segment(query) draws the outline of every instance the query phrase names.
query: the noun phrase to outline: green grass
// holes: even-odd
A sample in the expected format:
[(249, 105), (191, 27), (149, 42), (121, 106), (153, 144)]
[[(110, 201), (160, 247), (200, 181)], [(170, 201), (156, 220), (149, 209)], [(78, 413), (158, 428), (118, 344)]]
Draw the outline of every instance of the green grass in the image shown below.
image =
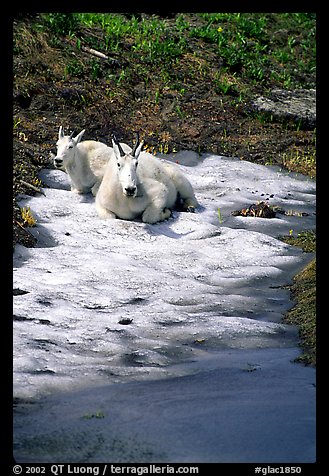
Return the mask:
[(294, 307), (287, 313), (284, 319), (286, 323), (298, 326), (301, 341), (302, 353), (297, 359), (297, 361), (310, 365), (316, 366), (316, 260), (313, 260), (305, 269), (294, 278), (294, 283), (291, 288), (292, 295), (296, 303)]
[(166, 26), (165, 22), (155, 17), (152, 19), (139, 21), (135, 17), (127, 18), (123, 15), (119, 14), (71, 13), (66, 14), (56, 13), (43, 15), (45, 23), (50, 26), (53, 32), (59, 35), (68, 34), (72, 37), (79, 35), (79, 30), (83, 27), (100, 27), (103, 34), (99, 37), (91, 35), (84, 37), (84, 41), (88, 43), (91, 47), (107, 52), (118, 52), (123, 43), (130, 45), (131, 51), (138, 55), (141, 61), (156, 64), (160, 62), (166, 62), (174, 59), (181, 55), (186, 49), (187, 43), (184, 37), (172, 33), (168, 34), (169, 30)]
[[(316, 366), (316, 259), (313, 259), (300, 273), (295, 276), (293, 284), (290, 289), (296, 305), (285, 315), (284, 322), (298, 326), (301, 342), (302, 352), (297, 361), (310, 365)], [(302, 248), (304, 252), (316, 252), (316, 232), (309, 230), (300, 233), (295, 236), (286, 236), (280, 238), (287, 243)]]
[(315, 231), (309, 230), (297, 234), (297, 236), (292, 236), (294, 235), (280, 237), (284, 242), (292, 245), (295, 246), (302, 248), (304, 252), (316, 252), (316, 235)]
[[(260, 82), (264, 82), (270, 79), (280, 82), (286, 87), (297, 83), (290, 66), (297, 63), (300, 70), (315, 69), (316, 54), (315, 47), (315, 16), (311, 14), (269, 14), (247, 13), (220, 13), (212, 14), (208, 13), (199, 15), (207, 21), (207, 25), (194, 28), (190, 31), (190, 35), (202, 39), (207, 42), (216, 44), (219, 54), (223, 59), (225, 67), (232, 71), (237, 71), (248, 78)], [(290, 36), (282, 38), (278, 33), (276, 37), (271, 34), (273, 21), (277, 23), (276, 31), (284, 31), (289, 23)], [(308, 32), (304, 39), (299, 40), (297, 32), (303, 26)]]
[(309, 176), (314, 179), (316, 175), (316, 146), (315, 141), (316, 131), (314, 131), (314, 140), (306, 150), (305, 148), (301, 151), (296, 147), (295, 149), (288, 152), (282, 152), (282, 162), (285, 168), (290, 171), (297, 171), (303, 174)]
[(50, 28), (53, 32), (60, 35), (71, 34), (77, 30), (79, 21), (77, 15), (73, 13), (49, 13), (44, 16), (46, 23)]
[[(191, 40), (195, 38), (213, 46), (214, 52), (221, 61), (223, 72), (238, 73), (248, 81), (265, 84), (269, 81), (283, 87), (301, 87), (296, 71), (305, 72), (315, 69), (316, 59), (315, 26), (315, 15), (310, 13), (198, 13), (198, 25), (190, 24), (184, 13), (177, 15), (174, 25), (170, 25), (163, 19), (154, 15), (148, 18), (112, 13), (48, 13), (42, 15), (43, 23), (40, 27), (49, 27), (56, 36), (66, 35), (77, 40), (77, 45), (84, 43), (105, 53), (118, 52), (122, 49), (130, 51), (132, 57), (136, 59), (135, 70), (145, 74), (145, 66), (158, 69), (158, 74), (176, 64), (178, 60), (188, 53), (202, 58), (202, 52), (195, 52)], [(231, 84), (217, 79), (217, 88), (226, 94), (230, 88), (234, 90)], [(97, 27), (100, 32), (99, 36), (90, 32), (92, 27)], [(191, 76), (195, 73), (191, 67)], [(75, 72), (80, 75), (80, 71)]]

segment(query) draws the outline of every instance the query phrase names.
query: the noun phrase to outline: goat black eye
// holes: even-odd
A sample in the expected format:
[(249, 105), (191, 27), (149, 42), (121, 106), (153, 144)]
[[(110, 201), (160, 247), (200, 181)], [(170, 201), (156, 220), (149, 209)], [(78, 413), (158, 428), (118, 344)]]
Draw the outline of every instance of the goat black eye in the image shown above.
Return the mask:
[(73, 145), (69, 145), (68, 148), (71, 149), (73, 148)]
[(120, 168), (120, 163), (117, 163), (118, 168)]

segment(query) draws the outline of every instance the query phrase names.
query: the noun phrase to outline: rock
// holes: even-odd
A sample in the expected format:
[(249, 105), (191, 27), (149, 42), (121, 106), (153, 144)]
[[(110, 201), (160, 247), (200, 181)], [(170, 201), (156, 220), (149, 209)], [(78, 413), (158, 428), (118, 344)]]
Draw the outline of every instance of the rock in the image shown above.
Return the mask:
[(275, 89), (271, 91), (270, 97), (266, 98), (262, 96), (258, 97), (255, 101), (252, 101), (252, 105), (256, 110), (270, 114), (275, 118), (279, 120), (292, 120), (300, 124), (300, 126), (307, 129), (313, 129), (316, 125), (316, 89), (305, 90), (307, 89), (290, 90)]
[(122, 325), (128, 325), (132, 323), (133, 319), (131, 318), (123, 318), (119, 320), (118, 323)]
[(29, 293), (29, 291), (26, 291), (18, 288), (14, 288), (13, 291), (13, 296), (23, 295)]

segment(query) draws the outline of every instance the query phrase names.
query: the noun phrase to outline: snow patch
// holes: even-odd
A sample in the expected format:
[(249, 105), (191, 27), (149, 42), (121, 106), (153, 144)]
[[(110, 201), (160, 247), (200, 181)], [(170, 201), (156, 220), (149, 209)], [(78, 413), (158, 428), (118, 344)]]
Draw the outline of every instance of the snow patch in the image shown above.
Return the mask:
[[(37, 247), (30, 250), (17, 244), (14, 255), (14, 287), (28, 292), (14, 297), (14, 395), (26, 398), (62, 389), (95, 384), (122, 382), (133, 379), (150, 379), (177, 375), (177, 364), (196, 359), (204, 352), (231, 349), (251, 349), (296, 346), (296, 329), (280, 322), (283, 313), (291, 306), (288, 290), (282, 288), (309, 259), (302, 251), (278, 240), (278, 236), (315, 227), (315, 182), (302, 176), (285, 173), (275, 168), (262, 166), (239, 160), (206, 154), (197, 161), (195, 153), (185, 152), (169, 157), (169, 161), (182, 159), (181, 168), (194, 186), (200, 209), (194, 214), (175, 212), (169, 220), (153, 225), (145, 224), (140, 221), (100, 220), (96, 214), (93, 196), (72, 194), (65, 172), (44, 169), (40, 177), (50, 186), (43, 189), (45, 196), (21, 196), (20, 206), (30, 206), (38, 225), (30, 230), (38, 239)], [(268, 199), (269, 203), (298, 213), (269, 219), (233, 216), (231, 212), (256, 201)], [(192, 166), (186, 165), (190, 154)]]

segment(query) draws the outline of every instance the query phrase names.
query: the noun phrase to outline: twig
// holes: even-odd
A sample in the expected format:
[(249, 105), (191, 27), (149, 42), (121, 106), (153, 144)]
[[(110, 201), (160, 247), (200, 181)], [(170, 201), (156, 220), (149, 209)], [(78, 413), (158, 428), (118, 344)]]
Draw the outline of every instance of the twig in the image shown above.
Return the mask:
[(43, 190), (23, 180), (20, 180), (21, 183), (26, 186), (41, 194), (43, 194), (45, 197), (46, 195), (43, 191)]
[(103, 59), (109, 59), (109, 57), (103, 53), (100, 52), (96, 50), (82, 45), (81, 48), (82, 50), (99, 57)]
[(27, 229), (25, 228), (23, 224), (19, 222), (15, 217), (14, 220), (15, 224), (19, 226), (24, 232), (28, 234), (33, 238), (35, 239), (34, 235)]
[(114, 58), (111, 58), (103, 53), (96, 50), (92, 48), (87, 47), (83, 45), (82, 44), (81, 49), (84, 51), (94, 55), (102, 59), (111, 61), (113, 64), (118, 65), (120, 64), (118, 60)]
[(16, 224), (17, 225), (25, 231), (28, 232), (28, 230), (26, 230), (22, 224), (16, 219), (14, 217), (14, 221)]

